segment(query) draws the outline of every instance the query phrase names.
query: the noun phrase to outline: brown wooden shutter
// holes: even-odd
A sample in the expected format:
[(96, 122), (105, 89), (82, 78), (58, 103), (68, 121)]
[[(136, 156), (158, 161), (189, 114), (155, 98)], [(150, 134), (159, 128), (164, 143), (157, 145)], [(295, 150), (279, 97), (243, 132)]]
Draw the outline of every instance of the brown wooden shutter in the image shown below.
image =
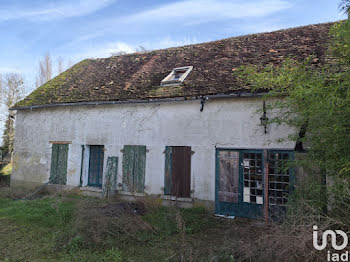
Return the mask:
[(191, 147), (181, 146), (172, 147), (172, 170), (171, 179), (172, 181), (171, 186), (171, 195), (178, 197), (190, 197), (191, 172)]

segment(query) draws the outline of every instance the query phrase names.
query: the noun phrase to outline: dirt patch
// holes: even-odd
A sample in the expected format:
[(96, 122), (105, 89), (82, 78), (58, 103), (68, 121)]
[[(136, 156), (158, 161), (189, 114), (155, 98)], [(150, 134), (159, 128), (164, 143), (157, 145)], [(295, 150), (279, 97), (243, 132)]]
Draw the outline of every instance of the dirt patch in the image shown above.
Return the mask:
[(186, 258), (186, 261), (232, 261), (257, 261), (262, 261), (258, 259), (254, 260), (249, 260), (250, 251), (246, 247), (252, 248), (250, 243), (254, 243), (267, 232), (269, 227), (265, 225), (263, 221), (254, 220), (250, 220), (242, 218), (229, 219), (221, 218), (215, 218), (216, 222), (213, 226), (206, 228), (195, 234), (187, 234), (180, 244), (178, 242), (178, 253), (171, 259), (168, 261), (181, 261), (181, 259)]
[(130, 202), (128, 203), (124, 202), (120, 202), (122, 203), (118, 203), (108, 204), (104, 206), (99, 208), (99, 211), (104, 215), (110, 217), (119, 217), (123, 215), (144, 215), (147, 211), (145, 206), (144, 203), (140, 202)]
[(92, 200), (86, 199), (78, 203), (75, 218), (75, 225), (79, 233), (85, 240), (93, 245), (102, 243), (108, 237), (118, 238), (126, 236), (132, 239), (137, 239), (136, 232), (145, 231), (154, 231), (153, 227), (142, 219), (141, 216), (145, 214), (147, 210), (145, 206), (142, 202), (117, 202), (107, 203), (102, 200)]
[(49, 196), (49, 192), (45, 189), (45, 186), (41, 186), (36, 188), (16, 187), (10, 187), (10, 181), (8, 181), (8, 184), (1, 184), (1, 180), (0, 183), (0, 197), (11, 198), (9, 199), (16, 200), (33, 200), (42, 198), (46, 196)]

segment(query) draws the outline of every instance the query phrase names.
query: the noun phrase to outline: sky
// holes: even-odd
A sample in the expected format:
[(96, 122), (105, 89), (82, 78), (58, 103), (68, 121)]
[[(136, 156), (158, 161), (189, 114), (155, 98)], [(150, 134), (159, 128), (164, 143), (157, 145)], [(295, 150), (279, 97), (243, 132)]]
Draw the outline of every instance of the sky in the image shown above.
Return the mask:
[(150, 49), (158, 49), (210, 41), (246, 34), (271, 31), (305, 25), (339, 20), (346, 18), (338, 10), (339, 1), (333, 0), (201, 0), (182, 0), (178, 1), (156, 0), (87, 0), (83, 1), (69, 0), (0, 0), (0, 74), (15, 72), (23, 75), (29, 90), (33, 90), (38, 67), (38, 61), (49, 51), (54, 65), (54, 74), (57, 74), (57, 60), (59, 56), (63, 58), (66, 67), (70, 64), (78, 62), (86, 58), (108, 57), (111, 53), (120, 51), (133, 52), (140, 46)]

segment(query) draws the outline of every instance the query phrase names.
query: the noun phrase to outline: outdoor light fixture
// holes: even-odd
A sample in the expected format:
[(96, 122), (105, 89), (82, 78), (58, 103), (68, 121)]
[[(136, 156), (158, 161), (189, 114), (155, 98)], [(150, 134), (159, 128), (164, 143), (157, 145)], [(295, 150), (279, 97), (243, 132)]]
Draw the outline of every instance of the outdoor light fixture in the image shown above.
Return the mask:
[(264, 131), (266, 135), (267, 132), (267, 128), (268, 120), (269, 120), (266, 115), (266, 108), (265, 101), (263, 101), (263, 114), (261, 118), (260, 117), (261, 125), (264, 126)]

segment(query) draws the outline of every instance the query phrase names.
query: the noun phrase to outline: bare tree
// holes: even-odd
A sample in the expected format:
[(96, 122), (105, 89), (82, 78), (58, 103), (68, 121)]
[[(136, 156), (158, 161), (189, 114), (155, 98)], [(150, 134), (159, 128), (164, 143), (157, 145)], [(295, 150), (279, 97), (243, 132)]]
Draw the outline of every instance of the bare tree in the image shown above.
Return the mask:
[(24, 80), (23, 76), (17, 73), (9, 73), (5, 75), (4, 81), (2, 81), (1, 88), (2, 97), (3, 105), (7, 108), (4, 110), (4, 114), (1, 118), (5, 121), (5, 127), (3, 135), (3, 153), (9, 155), (13, 152), (14, 130), (14, 112), (7, 110), (15, 105), (18, 101), (24, 97), (25, 91), (25, 87)]
[[(151, 50), (144, 47), (145, 46), (140, 45), (136, 48), (135, 53), (139, 53), (140, 54), (150, 52)], [(122, 50), (118, 50), (120, 51), (115, 51), (111, 52), (111, 56), (113, 57), (114, 56), (121, 56), (127, 54), (127, 52)]]
[(5, 106), (9, 108), (15, 105), (19, 100), (23, 98), (25, 90), (24, 80), (23, 76), (17, 73), (7, 73), (5, 77), (4, 84), (2, 88), (3, 94), (3, 98)]
[(63, 63), (63, 59), (60, 55), (57, 60), (58, 72), (58, 74), (61, 74), (64, 70)]
[(146, 53), (152, 51), (148, 49), (141, 45), (140, 46), (136, 48), (136, 53)]
[(67, 69), (71, 68), (74, 64), (74, 63), (70, 58), (67, 63)]
[(111, 52), (111, 56), (119, 56), (127, 54), (127, 52), (125, 51), (113, 51), (115, 52)]
[(44, 84), (48, 81), (52, 79), (52, 62), (51, 57), (49, 53), (46, 53), (43, 59), (39, 61), (38, 75), (36, 78), (36, 88)]
[(340, 0), (339, 6), (340, 10), (349, 15), (350, 15), (350, 0), (342, 0), (341, 2)]

